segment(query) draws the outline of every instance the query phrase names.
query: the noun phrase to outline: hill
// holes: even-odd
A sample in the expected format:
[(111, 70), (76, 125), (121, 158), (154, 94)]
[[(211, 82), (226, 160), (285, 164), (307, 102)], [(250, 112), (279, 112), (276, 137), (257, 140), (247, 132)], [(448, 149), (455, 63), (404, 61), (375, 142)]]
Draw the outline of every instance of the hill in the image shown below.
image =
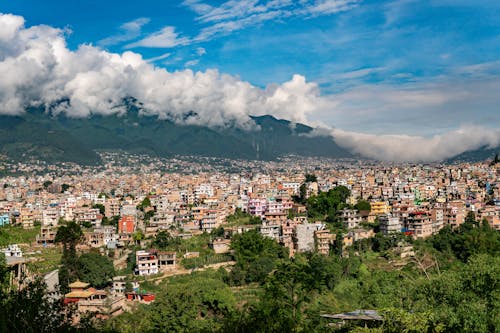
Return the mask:
[(0, 153), (17, 160), (29, 158), (40, 159), (52, 162), (68, 161), (83, 164), (95, 164), (100, 160), (95, 150), (121, 150), (133, 153), (140, 153), (163, 157), (175, 155), (194, 155), (246, 159), (271, 160), (283, 155), (294, 154), (302, 156), (318, 156), (340, 158), (352, 156), (349, 152), (338, 146), (330, 137), (314, 136), (307, 136), (314, 128), (301, 124), (292, 124), (285, 120), (279, 120), (271, 116), (252, 117), (261, 130), (245, 131), (236, 127), (215, 129), (193, 125), (180, 125), (168, 120), (162, 120), (155, 117), (140, 115), (135, 108), (123, 115), (100, 116), (96, 115), (83, 119), (69, 118), (64, 115), (52, 116), (38, 109), (31, 109), (21, 116), (0, 116)]

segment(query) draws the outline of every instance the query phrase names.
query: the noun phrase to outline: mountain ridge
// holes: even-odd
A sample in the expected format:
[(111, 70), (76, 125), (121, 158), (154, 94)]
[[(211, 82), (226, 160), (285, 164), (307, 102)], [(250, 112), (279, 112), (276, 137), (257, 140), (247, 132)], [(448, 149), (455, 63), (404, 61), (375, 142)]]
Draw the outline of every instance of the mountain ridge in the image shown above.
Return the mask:
[(272, 160), (280, 156), (292, 154), (304, 156), (315, 156), (339, 158), (352, 157), (351, 153), (337, 145), (331, 137), (321, 136), (307, 136), (303, 135), (313, 132), (313, 128), (303, 124), (292, 124), (289, 120), (277, 119), (272, 116), (252, 116), (253, 121), (259, 126), (260, 130), (244, 130), (238, 127), (212, 128), (195, 125), (179, 125), (169, 120), (163, 120), (153, 116), (141, 115), (139, 109), (133, 109), (121, 115), (116, 114), (107, 116), (96, 115), (86, 118), (69, 118), (63, 114), (55, 115), (45, 112), (39, 108), (31, 108), (21, 115), (13, 116), (0, 115), (0, 152), (15, 160), (30, 159), (38, 159), (50, 162), (74, 162), (80, 164), (97, 164), (100, 160), (95, 150), (117, 150), (163, 157), (178, 155), (193, 155), (247, 159)]

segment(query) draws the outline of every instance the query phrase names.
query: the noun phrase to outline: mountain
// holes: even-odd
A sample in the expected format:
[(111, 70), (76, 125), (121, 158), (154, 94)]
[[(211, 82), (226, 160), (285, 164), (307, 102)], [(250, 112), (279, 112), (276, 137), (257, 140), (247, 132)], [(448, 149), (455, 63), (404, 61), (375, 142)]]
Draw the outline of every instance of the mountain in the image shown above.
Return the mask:
[(98, 116), (82, 119), (69, 118), (63, 115), (54, 116), (37, 109), (30, 109), (21, 116), (0, 116), (0, 153), (17, 160), (28, 158), (40, 159), (52, 162), (68, 161), (83, 164), (96, 164), (100, 160), (95, 150), (121, 150), (133, 153), (140, 153), (163, 157), (175, 155), (195, 155), (233, 158), (271, 160), (283, 155), (293, 154), (302, 156), (353, 157), (350, 153), (337, 145), (329, 136), (308, 136), (314, 128), (301, 124), (292, 124), (285, 120), (279, 120), (271, 116), (252, 117), (261, 130), (245, 131), (236, 127), (213, 129), (207, 127), (190, 125), (180, 125), (168, 120), (161, 120), (155, 117), (138, 115), (138, 109), (132, 109), (124, 115)]
[(465, 152), (451, 158), (445, 161), (449, 163), (464, 162), (473, 162), (489, 160), (493, 160), (495, 154), (500, 153), (500, 147), (490, 148), (484, 146), (479, 149)]

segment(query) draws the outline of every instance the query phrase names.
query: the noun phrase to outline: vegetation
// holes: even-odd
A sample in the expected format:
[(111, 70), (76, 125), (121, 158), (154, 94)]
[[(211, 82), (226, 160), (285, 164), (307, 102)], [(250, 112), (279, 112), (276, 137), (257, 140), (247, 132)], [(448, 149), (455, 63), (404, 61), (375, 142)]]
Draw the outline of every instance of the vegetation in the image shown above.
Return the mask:
[(257, 225), (262, 223), (260, 217), (256, 216), (254, 216), (241, 210), (240, 208), (236, 208), (235, 213), (231, 215), (227, 216), (226, 220), (229, 226), (242, 225), (249, 225), (253, 224)]
[(36, 240), (36, 236), (40, 231), (40, 227), (35, 227), (31, 229), (24, 229), (20, 226), (5, 226), (0, 228), (0, 247), (4, 247), (10, 244), (17, 244), (30, 243)]
[(336, 215), (338, 211), (347, 207), (346, 200), (350, 196), (350, 192), (348, 188), (344, 186), (338, 186), (326, 192), (321, 192), (316, 196), (312, 196), (308, 198), (306, 204), (309, 217), (320, 220), (325, 220), (331, 222), (336, 221)]
[(82, 281), (90, 283), (93, 287), (98, 288), (102, 288), (106, 287), (111, 279), (115, 276), (115, 272), (114, 267), (112, 261), (108, 258), (97, 253), (92, 252), (83, 254), (78, 258), (77, 263), (77, 270), (78, 278)]
[(65, 225), (61, 225), (58, 229), (55, 239), (56, 243), (62, 243), (63, 247), (63, 253), (61, 261), (61, 267), (59, 271), (59, 279), (61, 291), (65, 293), (69, 291), (68, 285), (73, 282), (78, 278), (78, 259), (76, 251), (76, 246), (81, 240), (83, 236), (83, 233), (79, 225), (73, 221), (68, 221)]

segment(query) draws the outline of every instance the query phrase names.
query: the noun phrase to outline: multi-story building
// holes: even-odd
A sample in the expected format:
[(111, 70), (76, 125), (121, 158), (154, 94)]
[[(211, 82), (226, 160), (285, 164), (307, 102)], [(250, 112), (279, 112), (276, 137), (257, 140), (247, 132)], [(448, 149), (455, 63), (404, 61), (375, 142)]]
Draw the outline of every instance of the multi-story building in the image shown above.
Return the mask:
[(159, 271), (158, 259), (156, 254), (141, 250), (136, 252), (136, 267), (135, 271), (136, 275), (141, 275), (139, 276), (157, 274)]
[(133, 216), (123, 216), (119, 219), (118, 224), (118, 231), (121, 235), (123, 233), (126, 234), (132, 234), (135, 230), (135, 217)]
[(393, 216), (385, 214), (378, 216), (378, 218), (380, 230), (383, 234), (387, 235), (388, 234), (400, 232), (402, 231), (403, 226), (400, 220), (397, 216)]
[(343, 224), (347, 229), (351, 229), (359, 227), (360, 223), (362, 222), (362, 218), (361, 216), (356, 210), (352, 209), (344, 209), (340, 211), (339, 212), (339, 217)]

